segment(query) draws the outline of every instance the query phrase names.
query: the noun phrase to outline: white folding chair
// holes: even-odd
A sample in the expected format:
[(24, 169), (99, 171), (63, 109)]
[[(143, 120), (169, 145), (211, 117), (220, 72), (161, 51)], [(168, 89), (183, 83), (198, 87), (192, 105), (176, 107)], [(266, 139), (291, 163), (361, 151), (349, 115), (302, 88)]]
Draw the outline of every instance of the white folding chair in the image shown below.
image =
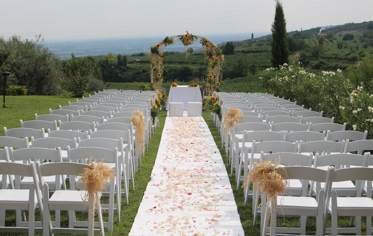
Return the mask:
[[(43, 194), (43, 236), (53, 235), (53, 233), (66, 233), (71, 234), (76, 233), (92, 235), (95, 230), (100, 232), (101, 235), (105, 235), (102, 215), (101, 205), (97, 206), (98, 223), (95, 222), (94, 226), (98, 225), (99, 229), (96, 229), (86, 221), (79, 225), (76, 224), (75, 217), (71, 212), (79, 211), (80, 212), (88, 212), (88, 221), (91, 222), (94, 217), (94, 213), (88, 210), (88, 203), (83, 200), (83, 196), (87, 194), (87, 190), (75, 189), (75, 186), (79, 184), (75, 182), (75, 178), (87, 168), (90, 168), (90, 165), (79, 163), (66, 163), (68, 162), (58, 163), (48, 162), (37, 166), (38, 172), (40, 179), (41, 187)], [(57, 175), (65, 175), (69, 176), (70, 184), (70, 189), (65, 190), (61, 189), (56, 191), (52, 194), (50, 193), (48, 184), (43, 182), (43, 177), (50, 176), (54, 176)], [(69, 227), (62, 227), (56, 226), (51, 223), (51, 211), (69, 211)]]
[(80, 110), (76, 111), (76, 110), (63, 109), (59, 109), (53, 110), (50, 108), (49, 110), (51, 115), (52, 114), (62, 115), (66, 116), (66, 115), (70, 117), (71, 115), (75, 115), (77, 116), (81, 114), (81, 111)]
[(67, 115), (50, 114), (44, 114), (38, 115), (36, 112), (35, 114), (35, 120), (43, 120), (52, 122), (57, 121), (57, 122), (60, 121), (62, 122), (67, 121), (69, 120), (69, 116)]
[[(11, 175), (15, 177), (14, 189), (0, 189), (0, 228), (1, 232), (25, 232), (32, 236), (35, 232), (35, 209), (39, 206), (41, 211), (43, 210), (42, 206), (38, 203), (41, 203), (41, 195), (39, 189), (39, 185), (37, 179), (34, 177), (37, 175), (34, 163), (30, 164), (15, 163), (9, 162), (0, 162), (0, 175)], [(18, 212), (24, 211), (28, 211), (28, 222), (25, 222), (24, 226), (17, 225), (13, 227), (11, 226), (5, 226), (4, 222), (5, 218), (4, 210), (15, 210)], [(34, 178), (34, 182), (29, 186), (29, 189), (21, 189), (20, 184), (21, 177), (29, 177)], [(16, 214), (16, 218), (20, 220), (21, 216), (18, 214)]]
[(251, 153), (252, 149), (253, 141), (257, 139), (257, 142), (262, 141), (282, 141), (284, 133), (280, 132), (276, 132), (267, 130), (253, 130), (255, 131), (247, 130), (243, 131), (243, 135), (241, 147), (236, 143), (236, 150), (241, 149), (241, 155), (235, 155), (235, 162), (234, 160), (236, 173), (235, 178), (236, 178), (237, 190), (240, 185), (244, 180), (244, 176), (247, 174), (250, 161), (249, 153)]
[[(94, 122), (75, 121), (68, 121), (66, 122), (59, 122), (59, 130), (69, 130), (82, 132), (86, 131), (87, 132), (91, 131), (95, 131), (96, 127), (96, 123)], [(49, 133), (48, 131), (48, 135), (49, 137)]]
[[(120, 167), (121, 165), (120, 171), (122, 179), (123, 177), (124, 188), (122, 192), (119, 194), (124, 194), (126, 198), (126, 202), (128, 206), (128, 197), (129, 191), (128, 184), (129, 186), (128, 178), (127, 169), (126, 165), (129, 163), (125, 163), (125, 152), (126, 150), (124, 146), (123, 140), (122, 138), (118, 139), (106, 138), (91, 138), (89, 139), (79, 140), (79, 147), (99, 147), (104, 148), (111, 149), (115, 150), (117, 147), (118, 153), (118, 160)], [(118, 221), (120, 221), (120, 213), (118, 213)], [(115, 165), (111, 167), (115, 168)], [(121, 191), (121, 188), (117, 188), (120, 189)]]
[[(260, 159), (261, 153), (269, 153), (267, 152), (275, 153), (279, 154), (283, 152), (297, 152), (298, 147), (298, 143), (296, 142), (274, 141), (267, 141), (257, 142), (254, 140), (252, 144), (251, 154), (250, 155), (250, 160), (247, 154), (248, 153), (244, 151), (244, 156), (245, 162), (243, 163), (244, 175), (243, 173), (244, 179), (246, 179), (249, 172), (253, 167), (255, 162), (258, 162)], [(244, 204), (245, 206), (247, 202), (249, 197), (252, 193), (250, 191), (248, 186), (245, 186), (244, 189)]]
[(14, 137), (10, 136), (0, 136), (0, 146), (3, 147), (8, 146), (6, 147), (21, 148), (28, 148), (29, 146), (28, 140), (27, 137), (23, 138)]
[(64, 138), (72, 140), (80, 138), (81, 139), (85, 139), (89, 138), (88, 131), (82, 132), (74, 130), (58, 130), (56, 131), (48, 131), (48, 137), (57, 137)]
[[(313, 155), (304, 155), (296, 153), (290, 153), (286, 152), (278, 154), (276, 153), (265, 153), (261, 152), (260, 162), (273, 161), (285, 166), (304, 166), (311, 167), (313, 159)], [(301, 196), (304, 191), (307, 191), (308, 183), (304, 182), (297, 179), (290, 179), (287, 183), (285, 191), (286, 194), (290, 194), (296, 196)], [(254, 184), (253, 189), (252, 211), (254, 219), (253, 220), (253, 225), (255, 225), (258, 212), (259, 194)], [(265, 205), (261, 205), (261, 209), (260, 212), (263, 217), (264, 215)], [(261, 217), (261, 221), (265, 218)], [(263, 222), (260, 223), (263, 225)]]
[(121, 139), (123, 142), (125, 151), (124, 160), (125, 165), (126, 163), (127, 172), (126, 170), (127, 176), (127, 180), (132, 182), (132, 186), (134, 190), (134, 181), (135, 173), (138, 169), (139, 161), (138, 157), (134, 156), (131, 155), (131, 147), (130, 149), (132, 139), (131, 139), (129, 131), (117, 130), (99, 130), (95, 132), (92, 132), (90, 135), (91, 138), (102, 138), (117, 139)]
[[(81, 163), (87, 163), (90, 158), (94, 160), (112, 164), (115, 168), (114, 179), (111, 183), (106, 183), (106, 189), (103, 190), (103, 194), (108, 195), (109, 200), (109, 204), (103, 204), (102, 207), (103, 209), (107, 209), (108, 217), (108, 221), (103, 222), (104, 227), (111, 231), (113, 230), (114, 218), (114, 212), (116, 209), (119, 215), (121, 211), (121, 180), (120, 176), (121, 170), (118, 159), (118, 149), (110, 149), (98, 147), (79, 147), (72, 149), (68, 149), (68, 157), (70, 162)], [(75, 211), (68, 211), (69, 217), (69, 227), (80, 227), (84, 226), (88, 223), (84, 221), (77, 221), (75, 215)], [(71, 185), (71, 180), (69, 177), (70, 185)], [(70, 188), (74, 189), (72, 186)], [(118, 214), (118, 218), (120, 217)]]
[(34, 137), (35, 139), (38, 138), (43, 138), (45, 137), (45, 133), (43, 128), (39, 129), (25, 128), (15, 128), (7, 129), (5, 126), (4, 128), (4, 132), (5, 136), (8, 136), (22, 138), (29, 138)]
[[(316, 154), (314, 162), (314, 167), (317, 168), (325, 169), (329, 166), (334, 166), (335, 169), (348, 168), (351, 166), (354, 166), (350, 168), (363, 167), (367, 165), (367, 162), (369, 158), (369, 153), (363, 154), (365, 155), (342, 153), (338, 153), (340, 154), (336, 154), (322, 155)], [(353, 196), (356, 194), (357, 184), (353, 183), (350, 179), (346, 181), (340, 182), (334, 184), (333, 189), (338, 192), (338, 196)], [(314, 195), (316, 193), (322, 188), (323, 188), (322, 184), (318, 183), (311, 183), (310, 190), (310, 195)]]
[(300, 111), (294, 111), (292, 114), (292, 116), (296, 117), (300, 116), (305, 117), (310, 117), (315, 116), (322, 117), (323, 113), (323, 111), (320, 112), (308, 110), (304, 110)]
[(355, 152), (358, 154), (362, 154), (368, 151), (372, 153), (373, 153), (373, 140), (371, 139), (367, 139), (351, 141), (351, 142), (347, 138), (344, 152), (346, 153), (350, 153)]
[[(344, 131), (346, 128), (346, 123), (342, 124), (334, 123), (309, 123), (310, 127), (309, 128), (310, 131), (323, 132), (327, 132), (328, 130), (333, 132), (336, 131)], [(316, 117), (319, 118), (324, 118), (322, 117)]]
[(316, 124), (319, 123), (334, 123), (334, 117), (331, 118), (318, 116), (311, 116), (309, 117), (300, 117), (301, 123), (307, 124), (308, 123)]
[(57, 121), (52, 121), (38, 120), (34, 120), (26, 121), (20, 120), (20, 124), (22, 128), (42, 129), (46, 130), (50, 129), (51, 130), (57, 130)]
[[(280, 195), (269, 201), (267, 201), (267, 196), (264, 192), (262, 195), (262, 204), (266, 205), (268, 209), (264, 211), (264, 217), (261, 232), (263, 236), (266, 235), (268, 215), (271, 215), (269, 231), (271, 236), (274, 236), (279, 233), (298, 234), (305, 235), (306, 231), (306, 216), (311, 216), (316, 217), (316, 235), (324, 235), (325, 224), (324, 221), (325, 217), (324, 216), (325, 200), (329, 195), (330, 187), (330, 180), (333, 170), (332, 168), (325, 170), (310, 167), (295, 166), (281, 167), (275, 169), (281, 175), (283, 179), (289, 180), (290, 179), (294, 179), (314, 181), (326, 183), (326, 188), (321, 190), (317, 193), (318, 197), (316, 198), (307, 196), (307, 191), (304, 191), (301, 196), (292, 196)], [(296, 228), (286, 227), (277, 227), (276, 221), (277, 219), (277, 215), (288, 216), (301, 216), (301, 222), (300, 227)]]
[(280, 123), (272, 123), (271, 126), (271, 130), (274, 131), (285, 131), (289, 132), (296, 131), (306, 131), (309, 129), (309, 125), (308, 124), (304, 124), (295, 122), (284, 122)]
[(322, 132), (308, 131), (295, 131), (293, 132), (286, 132), (285, 134), (284, 141), (294, 142), (297, 141), (307, 142), (310, 141), (317, 141), (324, 140), (325, 138), (325, 132), (321, 133)]
[[(373, 169), (365, 167), (356, 167), (352, 168), (348, 168), (335, 170), (332, 179), (332, 186), (331, 199), (329, 207), (329, 212), (331, 215), (332, 227), (331, 232), (333, 236), (340, 234), (352, 234), (361, 235), (361, 217), (366, 216), (366, 235), (372, 235), (372, 224), (373, 208), (372, 191), (370, 188), (364, 197), (361, 188), (357, 188), (355, 194), (351, 197), (344, 197), (338, 196), (338, 190), (334, 190), (334, 185), (340, 182), (349, 181), (353, 180), (357, 182), (364, 181), (370, 182), (370, 186), (373, 179)], [(341, 227), (338, 223), (338, 216), (350, 216), (355, 217), (355, 226), (350, 225), (349, 227)], [(349, 223), (353, 223), (352, 219)]]
[(280, 115), (268, 116), (267, 114), (266, 121), (268, 123), (278, 123), (289, 122), (300, 123), (300, 118), (298, 117), (294, 117), (287, 115)]
[(104, 117), (93, 116), (89, 115), (82, 115), (76, 116), (72, 115), (70, 118), (70, 121), (81, 121), (91, 123), (95, 123), (100, 124), (104, 123), (105, 119)]
[(59, 109), (64, 109), (78, 111), (88, 111), (88, 106), (84, 105), (72, 104), (71, 105), (63, 106), (59, 105)]
[[(239, 164), (239, 158), (241, 151), (242, 153), (243, 141), (244, 131), (269, 131), (270, 129), (270, 125), (263, 122), (243, 122), (245, 123), (234, 124), (234, 125), (230, 131), (228, 136), (228, 140), (224, 141), (225, 142), (226, 142), (225, 148), (229, 155), (229, 157), (231, 168), (231, 174), (236, 171)], [(253, 140), (248, 140), (245, 142), (250, 142)]]
[(339, 141), (345, 140), (349, 139), (351, 141), (360, 140), (364, 140), (368, 137), (367, 136), (368, 133), (366, 129), (364, 132), (349, 130), (345, 130), (341, 131), (328, 131), (326, 135), (326, 140)]

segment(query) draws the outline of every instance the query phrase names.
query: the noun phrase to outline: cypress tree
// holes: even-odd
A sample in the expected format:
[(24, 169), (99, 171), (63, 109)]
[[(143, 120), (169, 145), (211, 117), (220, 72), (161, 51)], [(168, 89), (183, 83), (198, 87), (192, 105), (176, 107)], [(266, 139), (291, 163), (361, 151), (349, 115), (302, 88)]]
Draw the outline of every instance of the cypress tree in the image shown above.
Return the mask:
[(272, 66), (276, 68), (277, 68), (285, 63), (288, 63), (288, 59), (289, 53), (287, 37), (286, 26), (286, 22), (282, 6), (282, 4), (277, 0), (276, 3), (276, 10), (275, 15), (274, 22), (271, 29), (272, 33), (272, 43), (271, 47), (272, 57)]

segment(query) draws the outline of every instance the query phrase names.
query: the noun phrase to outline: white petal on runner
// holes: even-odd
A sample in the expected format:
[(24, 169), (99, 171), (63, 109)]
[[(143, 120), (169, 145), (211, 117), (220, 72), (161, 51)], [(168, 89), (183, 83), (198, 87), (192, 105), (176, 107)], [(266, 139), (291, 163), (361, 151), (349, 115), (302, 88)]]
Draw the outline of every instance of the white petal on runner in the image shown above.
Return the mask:
[(230, 183), (223, 160), (206, 123), (201, 117), (167, 117), (154, 167), (151, 176), (151, 181), (149, 182), (130, 233), (130, 235), (234, 235), (244, 235)]

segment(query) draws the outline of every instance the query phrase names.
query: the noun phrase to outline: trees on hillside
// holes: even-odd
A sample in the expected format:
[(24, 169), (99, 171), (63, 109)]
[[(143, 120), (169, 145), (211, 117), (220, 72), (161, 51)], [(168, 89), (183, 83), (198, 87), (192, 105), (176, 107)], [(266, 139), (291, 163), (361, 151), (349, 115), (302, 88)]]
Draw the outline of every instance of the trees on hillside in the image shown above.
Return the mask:
[(288, 41), (286, 29), (286, 22), (283, 9), (281, 3), (277, 0), (276, 3), (276, 9), (274, 21), (272, 25), (271, 32), (272, 30), (272, 42), (271, 46), (272, 58), (271, 62), (273, 67), (277, 68), (285, 63), (288, 63), (289, 52), (288, 45)]

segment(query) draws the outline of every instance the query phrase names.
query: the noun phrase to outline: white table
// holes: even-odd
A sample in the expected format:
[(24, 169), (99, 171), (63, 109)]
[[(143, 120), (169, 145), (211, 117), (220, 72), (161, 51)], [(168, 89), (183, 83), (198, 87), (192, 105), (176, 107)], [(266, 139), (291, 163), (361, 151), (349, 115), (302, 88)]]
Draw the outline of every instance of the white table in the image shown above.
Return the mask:
[(167, 107), (166, 109), (169, 110), (169, 103), (172, 102), (183, 102), (184, 104), (184, 110), (188, 110), (188, 102), (202, 102), (202, 98), (200, 88), (199, 86), (195, 87), (190, 87), (187, 85), (180, 85), (176, 87), (170, 87), (170, 91), (169, 91)]

